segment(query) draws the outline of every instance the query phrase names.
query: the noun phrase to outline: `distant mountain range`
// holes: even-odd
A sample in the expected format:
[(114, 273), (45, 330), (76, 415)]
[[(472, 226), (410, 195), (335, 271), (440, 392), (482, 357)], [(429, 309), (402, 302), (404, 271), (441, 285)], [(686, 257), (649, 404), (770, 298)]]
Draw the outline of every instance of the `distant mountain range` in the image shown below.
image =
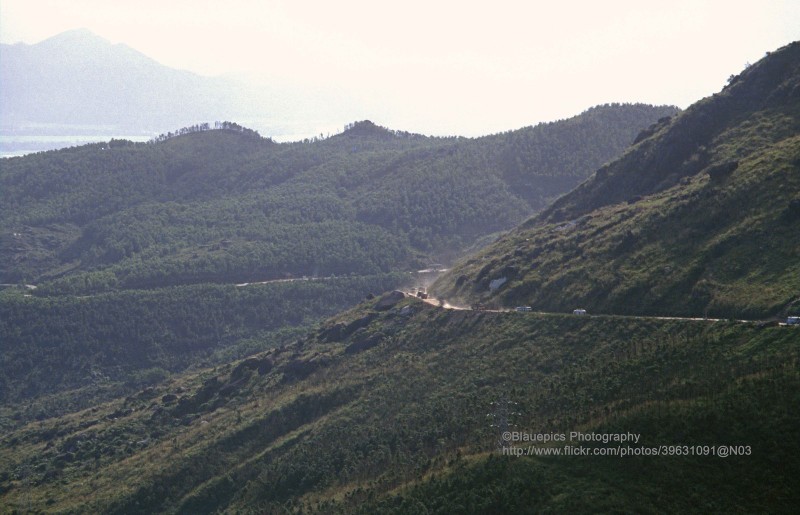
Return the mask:
[(299, 139), (338, 128), (360, 110), (346, 95), (314, 90), (282, 80), (265, 80), (236, 75), (207, 77), (163, 65), (125, 44), (113, 44), (84, 28), (65, 32), (33, 45), (21, 43), (0, 45), (0, 134), (6, 137), (1, 150), (18, 150), (17, 146), (9, 147), (9, 139), (22, 136), (48, 136), (47, 140), (26, 141), (25, 151), (45, 150), (70, 146), (83, 139), (74, 136), (150, 136), (188, 125), (219, 120), (237, 120), (279, 139)]
[(202, 77), (191, 72), (176, 70), (160, 64), (141, 53), (123, 44), (113, 44), (86, 30), (72, 30), (35, 44), (2, 45), (0, 65), (0, 116), (4, 132), (17, 131), (64, 134), (64, 129), (75, 131), (87, 130), (95, 133), (104, 129), (111, 134), (127, 134), (138, 131), (156, 131), (161, 128), (174, 127), (222, 117), (231, 112), (236, 84), (223, 79)]

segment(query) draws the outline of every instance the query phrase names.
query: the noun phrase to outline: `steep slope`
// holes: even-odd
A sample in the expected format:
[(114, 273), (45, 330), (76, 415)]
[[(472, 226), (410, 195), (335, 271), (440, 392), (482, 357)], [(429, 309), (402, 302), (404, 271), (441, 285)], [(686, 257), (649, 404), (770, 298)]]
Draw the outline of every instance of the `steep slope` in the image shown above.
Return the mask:
[(721, 92), (694, 105), (671, 120), (662, 120), (640, 135), (638, 143), (617, 160), (600, 168), (591, 178), (536, 217), (455, 268), (438, 282), (435, 289), (447, 298), (511, 305), (527, 304), (541, 310), (562, 311), (580, 307), (596, 312), (765, 318), (800, 308), (800, 239), (796, 226), (800, 218), (800, 43), (794, 43), (772, 53), (743, 72)]
[[(369, 274), (427, 266), (431, 259), (438, 261), (491, 233), (508, 229), (545, 206), (548, 201), (583, 180), (594, 168), (616, 155), (642, 127), (675, 108), (634, 105), (611, 105), (594, 108), (572, 119), (480, 139), (434, 138), (391, 131), (365, 121), (357, 124), (329, 139), (282, 145), (243, 130), (193, 130), (151, 145), (116, 141), (0, 161), (1, 282), (42, 282), (56, 280), (49, 291), (74, 292), (123, 287), (146, 287), (199, 282), (242, 282), (298, 275)], [(584, 149), (571, 155), (566, 148)]]
[[(444, 310), (413, 299), (386, 295), (340, 315), (296, 343), (224, 367), (202, 370), (95, 408), (14, 428), (0, 440), (0, 502), (13, 509), (117, 513), (233, 513), (238, 511), (315, 513), (526, 512), (543, 510), (649, 512), (705, 510), (786, 512), (797, 504), (798, 400), (800, 345), (797, 328), (716, 322)], [(506, 410), (516, 430), (532, 434), (634, 433), (642, 439), (622, 445), (627, 448), (681, 447), (681, 451), (660, 456), (504, 456), (496, 448), (501, 429), (490, 427)], [(570, 441), (575, 449), (614, 449), (615, 443)], [(742, 450), (727, 458), (709, 454), (722, 446)], [(533, 445), (540, 451), (564, 448), (563, 442)]]

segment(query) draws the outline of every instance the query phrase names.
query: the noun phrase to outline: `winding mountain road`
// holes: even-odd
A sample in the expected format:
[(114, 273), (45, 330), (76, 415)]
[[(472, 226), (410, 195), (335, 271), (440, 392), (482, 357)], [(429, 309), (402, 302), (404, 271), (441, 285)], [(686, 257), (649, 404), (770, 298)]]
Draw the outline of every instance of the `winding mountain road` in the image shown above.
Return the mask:
[[(773, 322), (770, 320), (753, 320), (737, 319), (733, 320), (718, 318), (688, 317), (666, 316), (626, 315), (599, 314), (593, 315), (587, 314), (585, 315), (574, 315), (589, 317), (597, 316), (610, 317), (622, 317), (636, 319), (663, 320), (695, 321), (712, 322), (724, 322), (733, 321), (739, 323), (764, 323)], [(458, 306), (434, 297), (429, 297), (426, 299), (419, 299), (424, 302), (443, 309), (456, 310), (471, 310), (472, 308), (465, 306)], [(498, 313), (509, 312), (515, 312), (521, 315), (529, 314), (550, 315), (556, 314), (561, 315), (566, 314), (562, 312), (522, 311), (517, 311), (511, 308), (500, 308), (498, 309), (484, 309), (479, 311)], [(415, 293), (408, 291), (403, 292), (409, 296), (416, 297)], [(788, 324), (781, 324), (780, 325), (785, 326)]]

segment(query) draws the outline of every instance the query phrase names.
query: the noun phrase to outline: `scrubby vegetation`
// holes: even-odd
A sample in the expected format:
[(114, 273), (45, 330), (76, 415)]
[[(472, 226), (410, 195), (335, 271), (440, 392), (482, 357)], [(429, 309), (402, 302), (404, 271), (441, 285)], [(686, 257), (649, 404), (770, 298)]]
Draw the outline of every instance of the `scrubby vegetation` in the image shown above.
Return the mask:
[[(254, 511), (419, 513), (421, 505), (434, 512), (536, 511), (541, 508), (587, 511), (602, 506), (621, 511), (689, 510), (698, 499), (710, 510), (787, 511), (798, 499), (792, 482), (796, 475), (798, 364), (800, 344), (796, 328), (716, 322), (451, 311), (407, 299), (379, 306), (377, 298), (329, 321), (313, 336), (228, 366), (202, 370), (99, 407), (21, 427), (3, 438), (3, 499), (6, 506), (120, 513)], [(498, 437), (487, 416), (496, 400), (517, 401), (516, 428), (531, 432), (640, 432), (643, 445), (749, 445), (753, 454), (739, 457), (502, 457), (495, 448)]]
[[(593, 312), (747, 318), (786, 316), (800, 308), (800, 233), (797, 229), (800, 200), (800, 99), (793, 93), (800, 85), (800, 44), (791, 44), (749, 68), (720, 93), (695, 104), (670, 121), (659, 122), (629, 151), (536, 217), (461, 264), (435, 286), (445, 296), (509, 305), (527, 304), (543, 310), (564, 311), (580, 307)], [(491, 282), (506, 278), (504, 285), (491, 289)]]

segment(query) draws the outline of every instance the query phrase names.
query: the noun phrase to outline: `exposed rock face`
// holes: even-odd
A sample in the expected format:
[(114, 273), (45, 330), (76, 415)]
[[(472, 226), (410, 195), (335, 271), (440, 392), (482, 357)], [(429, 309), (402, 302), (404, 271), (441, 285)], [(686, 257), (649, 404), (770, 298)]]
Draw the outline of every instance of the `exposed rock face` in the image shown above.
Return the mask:
[(318, 369), (329, 364), (328, 360), (323, 358), (313, 357), (309, 359), (295, 359), (285, 364), (280, 370), (284, 374), (283, 381), (286, 382), (301, 380), (308, 376)]
[(500, 278), (493, 280), (489, 283), (489, 289), (492, 291), (496, 290), (501, 287), (501, 286), (507, 282), (507, 277), (500, 277)]
[(231, 382), (235, 381), (244, 376), (247, 370), (257, 370), (260, 376), (269, 372), (274, 366), (271, 359), (267, 357), (262, 358), (254, 357), (249, 357), (243, 361), (233, 369), (230, 376)]
[(402, 308), (401, 308), (397, 314), (402, 317), (407, 317), (412, 316), (415, 312), (414, 308), (409, 305), (407, 305)]
[(338, 323), (328, 328), (322, 330), (319, 337), (324, 341), (331, 342), (337, 342), (341, 341), (357, 331), (359, 329), (365, 327), (377, 317), (377, 314), (371, 312), (371, 314), (353, 321), (348, 324)]
[(382, 296), (375, 304), (374, 309), (380, 311), (384, 311), (389, 309), (395, 306), (399, 302), (405, 298), (405, 294), (400, 291), (396, 290)]

